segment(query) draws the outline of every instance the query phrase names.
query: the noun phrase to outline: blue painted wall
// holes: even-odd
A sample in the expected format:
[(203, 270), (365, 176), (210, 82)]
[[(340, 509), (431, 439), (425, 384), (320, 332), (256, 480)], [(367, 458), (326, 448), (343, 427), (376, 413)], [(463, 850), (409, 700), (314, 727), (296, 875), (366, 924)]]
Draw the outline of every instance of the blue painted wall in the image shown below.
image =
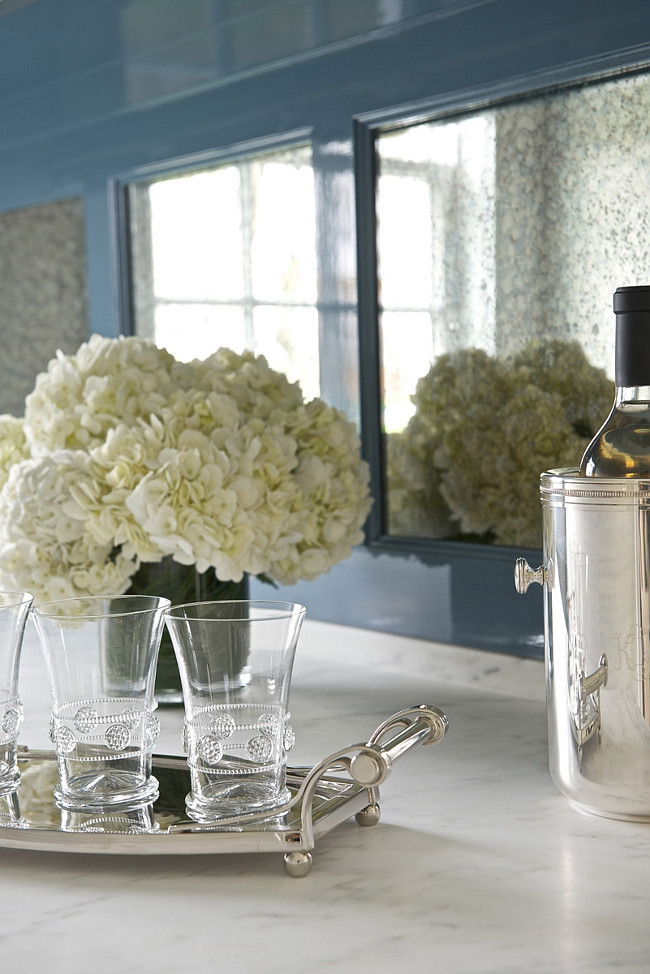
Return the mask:
[[(316, 148), (333, 141), (351, 150), (353, 118), (417, 117), (430, 108), (475, 103), (487, 95), (509, 94), (643, 62), (650, 53), (650, 3), (642, 0), (422, 0), (386, 3), (363, 0), (78, 0), (4, 0), (0, 5), (0, 211), (77, 193), (84, 197), (87, 235), (90, 330), (113, 336), (122, 330), (114, 208), (114, 181), (164, 163), (299, 130), (310, 131)], [(382, 544), (360, 552), (325, 578), (284, 592), (307, 603), (312, 616), (467, 644), (535, 655), (540, 654), (541, 600), (536, 593), (520, 599), (512, 587), (513, 552), (504, 549), (485, 555), (468, 547), (409, 550)]]

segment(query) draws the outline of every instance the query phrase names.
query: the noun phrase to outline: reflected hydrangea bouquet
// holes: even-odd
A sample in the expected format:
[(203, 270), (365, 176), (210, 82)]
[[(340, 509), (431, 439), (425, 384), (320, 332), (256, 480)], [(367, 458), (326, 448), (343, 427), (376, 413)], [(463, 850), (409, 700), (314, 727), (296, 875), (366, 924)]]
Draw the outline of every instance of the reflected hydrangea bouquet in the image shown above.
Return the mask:
[(317, 577), (351, 554), (352, 546), (362, 541), (362, 527), (370, 507), (368, 466), (360, 457), (357, 431), (344, 414), (317, 398), (305, 403), (299, 386), (270, 368), (263, 357), (221, 349), (207, 359), (183, 364), (153, 343), (136, 337), (109, 339), (94, 335), (72, 356), (58, 352), (27, 398), (24, 418), (0, 416), (0, 587), (26, 589), (39, 600), (125, 592), (141, 563), (158, 562), (168, 557), (201, 573), (213, 570), (220, 581), (239, 581), (246, 573), (288, 584)]
[(412, 399), (416, 411), (403, 432), (392, 436), (388, 443), (389, 525), (391, 533), (467, 539), (502, 545), (542, 547), (539, 474), (551, 468), (577, 466), (585, 449), (611, 407), (615, 387), (603, 369), (591, 365), (578, 341), (557, 339), (531, 340), (509, 358), (501, 359), (475, 347), (442, 354), (419, 381)]

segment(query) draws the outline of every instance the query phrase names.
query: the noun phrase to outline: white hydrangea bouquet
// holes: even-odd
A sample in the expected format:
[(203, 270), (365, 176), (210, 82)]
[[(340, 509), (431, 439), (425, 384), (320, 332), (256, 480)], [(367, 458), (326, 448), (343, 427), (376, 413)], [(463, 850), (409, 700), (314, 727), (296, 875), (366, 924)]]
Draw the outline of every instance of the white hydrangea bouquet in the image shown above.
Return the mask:
[(169, 559), (226, 582), (253, 575), (286, 584), (317, 577), (348, 556), (362, 537), (362, 527), (370, 507), (368, 465), (360, 458), (358, 432), (344, 415), (318, 398), (305, 403), (299, 386), (270, 368), (263, 357), (221, 349), (207, 359), (184, 364), (153, 343), (135, 337), (110, 339), (94, 335), (73, 355), (57, 354), (26, 399), (24, 417), (0, 416), (0, 587), (32, 591), (37, 601), (96, 594), (117, 595), (128, 590), (139, 567)]

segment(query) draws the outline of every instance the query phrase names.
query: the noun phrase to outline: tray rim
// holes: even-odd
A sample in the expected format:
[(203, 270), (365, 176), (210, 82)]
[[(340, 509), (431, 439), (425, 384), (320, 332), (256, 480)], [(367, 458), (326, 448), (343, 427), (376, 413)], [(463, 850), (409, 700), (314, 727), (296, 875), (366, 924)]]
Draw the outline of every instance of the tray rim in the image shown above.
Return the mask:
[[(180, 855), (308, 851), (313, 849), (316, 839), (325, 835), (369, 804), (369, 791), (353, 781), (326, 776), (318, 780), (314, 794), (321, 804), (332, 801), (332, 808), (312, 818), (311, 830), (301, 828), (301, 804), (291, 808), (294, 813), (290, 821), (284, 820), (271, 827), (269, 818), (246, 823), (240, 827), (198, 826), (186, 819), (155, 831), (139, 833), (69, 832), (56, 827), (0, 824), (0, 848), (18, 848), (29, 851), (123, 855)], [(154, 754), (152, 763), (154, 774), (157, 767), (187, 771), (187, 758), (178, 755)], [(42, 749), (31, 750), (23, 744), (18, 753), (19, 765), (34, 761), (56, 761), (56, 752)], [(292, 783), (300, 782), (312, 771), (311, 767), (287, 767), (287, 778)], [(267, 827), (255, 827), (265, 822)]]

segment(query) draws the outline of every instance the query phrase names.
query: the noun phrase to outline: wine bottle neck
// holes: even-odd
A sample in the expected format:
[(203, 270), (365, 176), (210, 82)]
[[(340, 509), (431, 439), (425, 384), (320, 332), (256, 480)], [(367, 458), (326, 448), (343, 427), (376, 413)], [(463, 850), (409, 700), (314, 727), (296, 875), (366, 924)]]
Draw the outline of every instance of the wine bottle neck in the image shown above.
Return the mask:
[(616, 386), (615, 402), (617, 406), (625, 403), (634, 404), (632, 403), (645, 404), (650, 403), (650, 385), (642, 385), (638, 386)]
[[(615, 379), (617, 388), (636, 389), (647, 388), (650, 384), (650, 310), (619, 312), (616, 316)], [(639, 396), (631, 397), (638, 401)]]

